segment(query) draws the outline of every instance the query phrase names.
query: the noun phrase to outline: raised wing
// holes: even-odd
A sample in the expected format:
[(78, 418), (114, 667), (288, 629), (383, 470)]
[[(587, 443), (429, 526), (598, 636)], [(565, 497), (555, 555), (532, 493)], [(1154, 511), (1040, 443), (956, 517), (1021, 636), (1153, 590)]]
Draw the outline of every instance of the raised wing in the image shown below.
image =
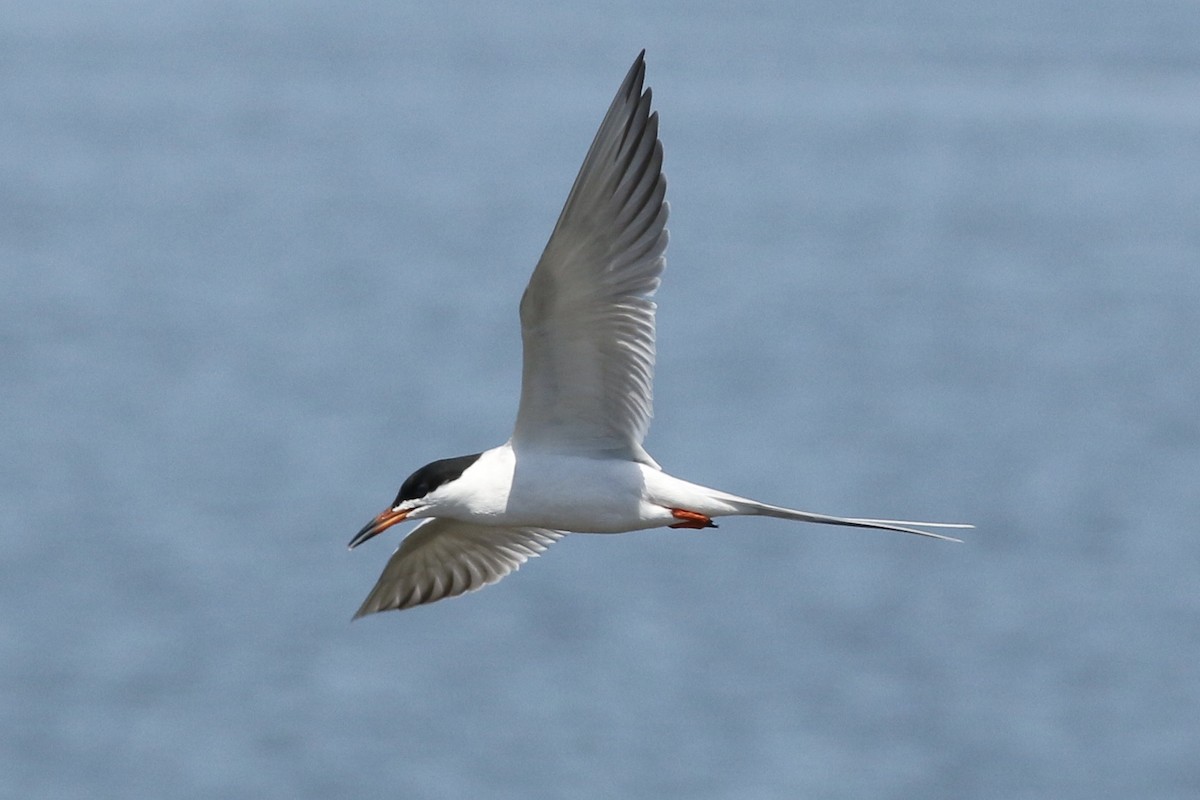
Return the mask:
[(514, 528), (486, 526), (440, 518), (432, 518), (422, 522), (405, 538), (390, 559), (373, 589), (355, 615), (355, 619), (381, 611), (407, 608), (474, 591), (496, 582), (564, 536), (560, 531), (536, 528)]
[(553, 232), (520, 304), (524, 353), (522, 393), (513, 439), (515, 445), (565, 452), (616, 455), (654, 464), (641, 447), (652, 413), (652, 387), (655, 350), (655, 304), (650, 299), (660, 283), (668, 237), (665, 227), (668, 215), (657, 114), (651, 112), (651, 89), (644, 90), (644, 50), (634, 63), (616, 95), (587, 154)]

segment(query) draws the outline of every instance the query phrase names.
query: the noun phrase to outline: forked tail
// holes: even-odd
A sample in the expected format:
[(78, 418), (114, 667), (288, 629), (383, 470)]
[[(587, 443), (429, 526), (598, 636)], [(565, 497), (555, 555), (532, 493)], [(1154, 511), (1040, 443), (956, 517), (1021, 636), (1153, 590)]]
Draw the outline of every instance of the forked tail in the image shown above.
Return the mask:
[(743, 498), (737, 498), (741, 513), (749, 515), (760, 515), (805, 522), (901, 532), (948, 541), (961, 542), (962, 540), (949, 536), (920, 529), (927, 528), (971, 529), (974, 525), (959, 523), (943, 523), (851, 518), (846, 518), (805, 512), (761, 503)]

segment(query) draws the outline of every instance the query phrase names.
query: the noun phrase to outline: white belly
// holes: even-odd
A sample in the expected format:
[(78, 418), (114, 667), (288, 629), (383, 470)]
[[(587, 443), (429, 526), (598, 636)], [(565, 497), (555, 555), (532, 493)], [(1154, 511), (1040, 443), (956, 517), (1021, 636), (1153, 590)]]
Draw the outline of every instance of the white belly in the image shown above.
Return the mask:
[(487, 477), (485, 484), (473, 474), (473, 468), (464, 473), (462, 508), (440, 510), (438, 515), (497, 525), (541, 527), (576, 532), (614, 533), (659, 527), (678, 522), (671, 510), (682, 509), (715, 516), (737, 512), (724, 498), (728, 495), (674, 478), (660, 470), (632, 461), (582, 457), (524, 451), (514, 454), (510, 448), (502, 447), (485, 453), (477, 463)]
[(657, 527), (674, 521), (669, 510), (648, 501), (644, 471), (650, 468), (633, 462), (547, 455), (538, 455), (517, 457), (505, 514), (507, 524), (533, 525), (577, 532), (615, 533)]
[(514, 451), (506, 445), (485, 452), (461, 477), (447, 486), (447, 496), (433, 515), (483, 524), (546, 528), (573, 532), (616, 533), (666, 526), (679, 521), (671, 512), (676, 508), (717, 517), (741, 511), (731, 502), (740, 498), (681, 480), (644, 464), (624, 460), (570, 456), (542, 452)]

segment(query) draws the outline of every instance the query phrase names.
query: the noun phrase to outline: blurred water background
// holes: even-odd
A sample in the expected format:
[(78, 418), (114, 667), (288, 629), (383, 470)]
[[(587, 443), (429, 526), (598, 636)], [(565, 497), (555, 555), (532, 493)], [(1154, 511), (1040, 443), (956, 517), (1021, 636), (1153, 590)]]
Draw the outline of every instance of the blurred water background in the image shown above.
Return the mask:
[[(1193, 2), (589, 3), (70, 2), (8, 4), (0, 22), (0, 498), (4, 532), (0, 576), (0, 794), (11, 797), (1002, 798), (1194, 797), (1200, 782), (1200, 536), (1200, 219), (1200, 6)], [(673, 232), (659, 318), (658, 415), (647, 446), (675, 474), (762, 499), (826, 513), (976, 522), (964, 545), (747, 519), (713, 530), (569, 538), (502, 584), (464, 599), (348, 623), (388, 557), (398, 530), (349, 555), (344, 545), (417, 465), (500, 443), (509, 433), (520, 379), (516, 302), (612, 92), (642, 46), (662, 118)]]

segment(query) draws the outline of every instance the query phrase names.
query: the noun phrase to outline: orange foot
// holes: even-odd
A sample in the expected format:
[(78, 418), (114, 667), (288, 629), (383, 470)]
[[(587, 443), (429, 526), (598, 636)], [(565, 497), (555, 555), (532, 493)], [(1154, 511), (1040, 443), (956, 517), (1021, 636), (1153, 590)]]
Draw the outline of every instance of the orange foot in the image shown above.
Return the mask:
[(668, 527), (675, 529), (681, 528), (694, 529), (717, 528), (710, 517), (699, 513), (682, 509), (671, 509), (672, 516), (682, 521), (671, 525)]

